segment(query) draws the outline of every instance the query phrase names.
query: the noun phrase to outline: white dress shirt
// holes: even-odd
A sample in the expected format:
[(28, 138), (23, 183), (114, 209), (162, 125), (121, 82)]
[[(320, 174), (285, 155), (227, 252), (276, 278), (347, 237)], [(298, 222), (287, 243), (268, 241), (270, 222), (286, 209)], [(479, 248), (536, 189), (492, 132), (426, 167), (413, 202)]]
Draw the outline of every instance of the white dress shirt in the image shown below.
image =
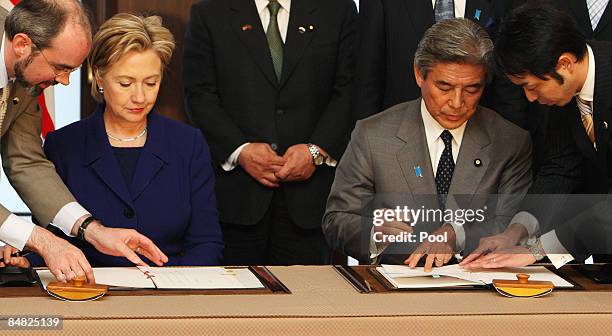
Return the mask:
[[(431, 115), (426, 106), (424, 100), (421, 100), (421, 113), (423, 121), (434, 177), (436, 176), (438, 164), (445, 148), (444, 142), (441, 137), (442, 132), (446, 129), (441, 126)], [(467, 121), (459, 127), (449, 131), (453, 137), (452, 142), (452, 151), (453, 161), (456, 163), (467, 123)], [(450, 224), (454, 229), (456, 237), (456, 245), (455, 247), (457, 251), (462, 251), (465, 246), (465, 231), (462, 225), (451, 222)]]
[[(441, 135), (446, 129), (439, 124), (431, 115), (426, 106), (424, 100), (421, 100), (421, 111), (427, 143), (429, 151), (434, 177), (436, 176), (438, 164), (445, 148)], [(467, 121), (457, 128), (449, 131), (453, 137), (452, 142), (452, 151), (453, 161), (456, 163), (459, 151), (462, 141), (467, 123)]]
[[(540, 237), (540, 241), (547, 256), (555, 267), (559, 268), (574, 259), (560, 242), (556, 234), (555, 229), (544, 234)], [(587, 76), (581, 90), (577, 95), (583, 100), (592, 104), (594, 97), (595, 75), (595, 61), (593, 52), (590, 46), (587, 44), (588, 65)], [(511, 221), (511, 223), (517, 223), (523, 225), (532, 239), (537, 233), (539, 229), (539, 222), (533, 215), (525, 211), (523, 211), (516, 214)]]
[[(454, 0), (455, 13), (455, 17), (457, 18), (461, 18), (465, 17), (466, 4), (467, 0)], [(435, 8), (435, 6), (436, 0), (432, 0), (432, 8), (436, 9)]]
[[(281, 6), (277, 15), (277, 19), (282, 40), (285, 42), (288, 28), (291, 0), (278, 0), (278, 2)], [(255, 4), (265, 33), (266, 32), (270, 21), (270, 14), (267, 7), (270, 0), (255, 0)], [(239, 156), (244, 147), (245, 147), (249, 144), (248, 142), (241, 145), (235, 150), (230, 155), (221, 165), (222, 169), (229, 171), (233, 170), (237, 165)]]
[[(435, 178), (439, 161), (445, 148), (445, 145), (441, 137), (442, 132), (446, 130), (432, 117), (425, 104), (424, 100), (421, 99), (421, 114), (423, 122), (426, 140), (429, 152), (434, 178)], [(453, 137), (452, 142), (452, 151), (453, 161), (456, 163), (467, 123), (467, 121), (460, 126), (449, 131)], [(465, 241), (465, 232), (462, 225), (458, 225), (454, 223), (448, 223), (453, 227), (456, 237), (456, 250), (460, 251), (464, 249)], [(370, 256), (372, 260), (377, 257), (385, 250), (383, 248), (378, 249), (373, 239), (374, 228), (372, 228), (370, 244)]]
[(7, 69), (5, 63), (4, 57), (5, 49), (5, 45), (6, 33), (4, 33), (2, 37), (2, 41), (0, 49), (0, 64), (4, 65), (5, 66), (0, 66), (0, 88), (3, 88), (8, 85), (9, 81)]
[[(11, 213), (0, 227), (0, 240), (20, 250), (23, 250), (34, 228), (34, 224), (19, 217)], [(53, 220), (52, 224), (62, 230), (66, 235), (71, 236), (72, 229), (77, 220), (81, 217), (90, 213), (76, 202), (72, 202), (63, 206)], [(3, 88), (9, 85), (9, 79), (4, 57), (5, 47), (5, 35), (3, 35), (0, 51), (0, 87)]]

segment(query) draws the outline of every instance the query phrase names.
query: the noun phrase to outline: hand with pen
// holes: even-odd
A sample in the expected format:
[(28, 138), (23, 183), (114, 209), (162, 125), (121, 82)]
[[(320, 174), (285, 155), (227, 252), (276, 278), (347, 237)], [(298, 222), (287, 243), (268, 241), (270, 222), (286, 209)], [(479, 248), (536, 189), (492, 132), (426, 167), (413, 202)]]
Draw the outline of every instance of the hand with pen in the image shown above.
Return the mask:
[(23, 256), (25, 254), (20, 254), (15, 248), (9, 245), (4, 245), (6, 246), (0, 247), (0, 267), (13, 266), (24, 268), (30, 267), (29, 261)]

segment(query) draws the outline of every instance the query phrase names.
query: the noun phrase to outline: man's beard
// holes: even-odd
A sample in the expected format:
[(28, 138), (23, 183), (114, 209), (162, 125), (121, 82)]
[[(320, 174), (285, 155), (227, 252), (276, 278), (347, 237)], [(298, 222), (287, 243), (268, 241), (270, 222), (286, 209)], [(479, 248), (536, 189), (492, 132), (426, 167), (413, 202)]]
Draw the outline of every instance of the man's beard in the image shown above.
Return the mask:
[[(15, 63), (14, 67), (15, 79), (16, 82), (27, 90), (28, 94), (32, 96), (37, 96), (41, 94), (44, 89), (40, 87), (40, 83), (34, 85), (28, 82), (25, 78), (24, 74), (25, 70), (32, 62), (35, 55), (32, 53), (24, 60), (19, 61)], [(56, 80), (51, 82), (48, 82), (49, 86), (57, 84)]]

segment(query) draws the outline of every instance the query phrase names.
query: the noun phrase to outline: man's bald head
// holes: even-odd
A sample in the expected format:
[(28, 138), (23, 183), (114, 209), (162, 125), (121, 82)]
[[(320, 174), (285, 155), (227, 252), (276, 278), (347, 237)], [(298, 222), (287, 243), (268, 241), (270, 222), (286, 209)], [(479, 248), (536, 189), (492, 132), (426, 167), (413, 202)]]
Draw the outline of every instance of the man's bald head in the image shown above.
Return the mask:
[(12, 40), (14, 36), (20, 33), (26, 34), (38, 48), (43, 49), (50, 47), (54, 38), (67, 28), (72, 28), (87, 36), (91, 41), (92, 27), (88, 12), (78, 0), (22, 0), (10, 12), (5, 21), (5, 31), (9, 39)]

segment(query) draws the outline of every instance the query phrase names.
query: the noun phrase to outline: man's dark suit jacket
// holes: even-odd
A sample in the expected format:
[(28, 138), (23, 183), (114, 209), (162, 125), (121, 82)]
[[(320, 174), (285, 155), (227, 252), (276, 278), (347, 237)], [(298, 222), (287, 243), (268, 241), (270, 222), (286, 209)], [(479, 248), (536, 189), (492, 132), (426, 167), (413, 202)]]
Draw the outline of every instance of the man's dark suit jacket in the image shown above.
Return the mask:
[[(419, 42), (427, 29), (435, 23), (434, 12), (431, 0), (360, 0), (359, 41), (355, 79), (355, 88), (353, 118), (362, 119), (395, 105), (418, 98), (421, 93), (415, 79), (413, 67), (414, 57)], [(494, 90), (486, 90), (481, 104), (494, 109), (508, 119), (522, 126), (522, 122), (515, 120), (517, 105), (524, 106), (524, 100), (517, 89), (508, 82), (496, 78), (490, 87), (498, 87)], [(465, 17), (481, 25), (493, 38), (502, 15), (518, 0), (467, 0), (466, 4)]]
[(558, 2), (563, 5), (565, 10), (569, 12), (575, 20), (583, 34), (588, 39), (593, 39), (603, 41), (608, 41), (612, 40), (612, 4), (609, 2), (595, 30), (593, 31), (587, 6), (587, 0), (562, 0)]
[[(350, 92), (354, 69), (353, 51), (356, 34), (356, 9), (353, 0), (295, 0), (291, 1), (290, 16), (284, 51), (282, 78), (279, 83), (275, 75), (265, 34), (253, 0), (205, 0), (193, 5), (186, 35), (183, 64), (183, 81), (187, 112), (191, 119), (203, 132), (210, 146), (217, 174), (216, 189), (221, 221), (234, 224), (254, 225), (263, 217), (269, 206), (274, 190), (261, 185), (240, 167), (226, 173), (219, 167), (239, 146), (247, 142), (268, 142), (281, 155), (292, 145), (302, 143), (315, 143), (337, 159), (341, 157), (347, 142), (350, 129)], [(284, 184), (285, 197), (293, 220), (301, 228), (319, 228), (335, 170), (321, 165), (308, 181)]]
[[(563, 10), (573, 17), (576, 22), (577, 26), (586, 38), (590, 40), (607, 41), (612, 41), (612, 3), (609, 2), (594, 32), (593, 31), (586, 2), (586, 0), (558, 0), (554, 2)], [(526, 120), (526, 127), (532, 136), (534, 147), (534, 170), (537, 171), (542, 163), (545, 155), (545, 144), (547, 135), (548, 123), (550, 108), (536, 103), (531, 103), (528, 108), (524, 110), (526, 113), (522, 119)]]
[[(538, 194), (610, 194), (612, 190), (612, 155), (611, 150), (612, 102), (612, 42), (589, 41), (595, 60), (595, 84), (593, 108), (597, 150), (591, 144), (586, 134), (575, 99), (565, 106), (552, 108), (550, 112), (545, 149), (545, 156), (541, 167), (530, 190), (531, 195), (525, 203), (525, 208), (539, 220), (542, 233), (554, 228), (561, 243), (578, 261), (593, 253), (603, 253), (607, 251), (596, 250), (606, 241), (612, 243), (610, 232), (612, 225), (612, 217), (606, 217), (607, 212), (593, 211), (587, 216), (578, 213), (585, 205), (576, 204), (576, 198), (568, 196), (565, 202), (562, 196), (553, 200), (538, 200)], [(542, 207), (542, 202), (552, 203)]]

